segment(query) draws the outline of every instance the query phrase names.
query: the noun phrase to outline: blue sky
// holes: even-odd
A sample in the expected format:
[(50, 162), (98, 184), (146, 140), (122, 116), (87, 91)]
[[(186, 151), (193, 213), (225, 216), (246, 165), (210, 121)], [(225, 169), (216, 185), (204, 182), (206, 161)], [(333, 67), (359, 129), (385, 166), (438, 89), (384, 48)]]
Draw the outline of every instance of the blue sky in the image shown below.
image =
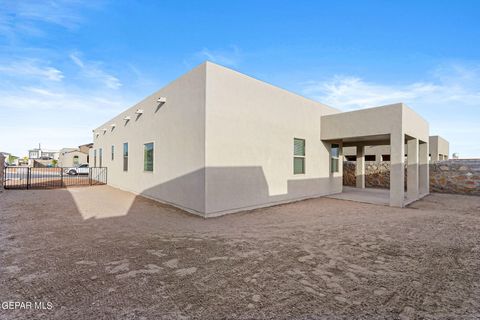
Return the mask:
[(350, 110), (404, 101), (429, 121), (431, 134), (439, 134), (450, 141), (451, 152), (458, 152), (461, 157), (480, 157), (480, 1), (211, 1), (7, 1), (0, 6), (0, 150), (23, 156), (40, 142), (46, 148), (70, 147), (91, 141), (91, 130), (131, 105), (207, 59), (343, 110)]

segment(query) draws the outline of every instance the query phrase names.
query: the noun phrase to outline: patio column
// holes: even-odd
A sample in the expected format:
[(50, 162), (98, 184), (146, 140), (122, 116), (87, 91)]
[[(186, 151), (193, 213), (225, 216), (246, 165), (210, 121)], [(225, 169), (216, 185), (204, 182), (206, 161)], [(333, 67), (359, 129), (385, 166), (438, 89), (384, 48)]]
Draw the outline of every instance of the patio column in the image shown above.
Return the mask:
[(390, 138), (391, 153), (390, 162), (390, 206), (400, 207), (404, 207), (404, 199), (405, 195), (404, 184), (404, 150), (405, 148), (404, 135), (402, 131), (394, 133), (391, 133)]
[(356, 169), (355, 173), (356, 177), (356, 187), (359, 188), (365, 188), (365, 146), (357, 146), (356, 149), (357, 153), (356, 154)]
[(411, 200), (418, 199), (419, 195), (419, 146), (418, 139), (411, 139), (407, 141), (407, 199)]
[(420, 195), (424, 195), (429, 194), (429, 179), (430, 181), (429, 174), (429, 146), (427, 142), (419, 143), (419, 191)]

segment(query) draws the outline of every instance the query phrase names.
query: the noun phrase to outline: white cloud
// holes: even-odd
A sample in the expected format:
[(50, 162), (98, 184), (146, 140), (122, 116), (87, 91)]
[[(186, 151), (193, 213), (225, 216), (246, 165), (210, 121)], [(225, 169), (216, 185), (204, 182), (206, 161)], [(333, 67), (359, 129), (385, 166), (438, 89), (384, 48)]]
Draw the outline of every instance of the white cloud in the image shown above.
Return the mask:
[(84, 22), (84, 17), (82, 13), (86, 9), (98, 9), (103, 5), (103, 1), (89, 1), (55, 0), (44, 1), (28, 0), (20, 1), (5, 1), (0, 7), (0, 34), (13, 38), (18, 34), (26, 34), (32, 36), (44, 36), (48, 34), (43, 30), (42, 25), (46, 23), (68, 29), (74, 29)]
[(122, 86), (121, 81), (116, 77), (106, 72), (101, 69), (101, 62), (91, 61), (86, 62), (80, 58), (80, 53), (76, 52), (69, 55), (69, 56), (74, 63), (79, 67), (82, 72), (83, 76), (98, 81), (102, 83), (107, 87), (111, 89), (117, 89)]
[(400, 102), (415, 105), (446, 105), (454, 103), (470, 106), (480, 104), (480, 68), (476, 67), (468, 69), (458, 65), (451, 65), (437, 67), (432, 73), (434, 78), (430, 81), (426, 81), (403, 84), (382, 84), (366, 81), (358, 76), (351, 76), (337, 75), (330, 79), (322, 81), (310, 81), (303, 84), (303, 93), (325, 103), (343, 110), (351, 110), (388, 104)]
[(451, 152), (457, 152), (466, 157), (480, 157), (480, 150), (478, 140), (480, 133), (480, 69), (480, 64), (445, 64), (439, 66), (432, 71), (429, 80), (400, 84), (383, 84), (365, 80), (358, 76), (344, 75), (337, 75), (329, 79), (321, 81), (310, 81), (303, 83), (303, 93), (321, 102), (345, 111), (402, 102), (407, 104), (429, 121), (431, 134), (439, 134), (450, 140)]
[(38, 61), (34, 59), (25, 59), (23, 60), (15, 61), (7, 63), (0, 65), (0, 72), (4, 73), (4, 74), (16, 77), (34, 77), (52, 81), (61, 81), (64, 77), (62, 71), (52, 67), (43, 65)]
[(242, 54), (240, 49), (236, 46), (231, 46), (226, 49), (212, 50), (205, 48), (194, 54), (193, 61), (194, 59), (196, 63), (199, 59), (201, 61), (206, 60), (227, 66), (238, 66), (242, 59)]

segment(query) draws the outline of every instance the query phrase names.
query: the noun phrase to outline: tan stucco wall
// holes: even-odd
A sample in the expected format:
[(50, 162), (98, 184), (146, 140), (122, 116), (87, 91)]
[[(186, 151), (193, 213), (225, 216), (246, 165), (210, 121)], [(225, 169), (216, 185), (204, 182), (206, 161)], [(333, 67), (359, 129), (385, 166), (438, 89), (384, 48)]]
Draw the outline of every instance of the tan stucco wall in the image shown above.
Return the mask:
[[(108, 183), (113, 186), (178, 206), (189, 211), (211, 216), (229, 212), (340, 192), (342, 187), (342, 160), (339, 161), (340, 167), (339, 173), (330, 174), (330, 144), (320, 141), (320, 119), (322, 115), (339, 112), (337, 110), (212, 63), (205, 63), (98, 128), (94, 131), (94, 147), (90, 152), (90, 166), (94, 163), (93, 150), (97, 150), (97, 166), (99, 165), (98, 150), (103, 147), (103, 165), (108, 167)], [(306, 139), (306, 174), (293, 175), (293, 138)], [(155, 142), (154, 172), (143, 172), (143, 143)], [(122, 148), (124, 142), (129, 142), (129, 172), (123, 172)], [(168, 101), (157, 110), (157, 99), (163, 95)], [(135, 120), (135, 110), (143, 109), (145, 113)], [(111, 144), (115, 145), (115, 161), (111, 160)], [(127, 115), (133, 118), (127, 123), (122, 119)], [(111, 123), (117, 124), (111, 131)], [(103, 128), (109, 129), (103, 134)]]
[(73, 161), (75, 156), (78, 156), (78, 165), (84, 164), (87, 163), (87, 158), (88, 154), (78, 151), (72, 151), (70, 152), (60, 153), (60, 155), (58, 161), (58, 166), (63, 167), (71, 167), (75, 166)]
[[(267, 205), (282, 202), (340, 192), (342, 187), (341, 168), (339, 174), (330, 175), (329, 145), (320, 141), (320, 119), (322, 115), (340, 112), (335, 109), (214, 64), (207, 64), (206, 156), (206, 213), (211, 215), (223, 212)], [(306, 174), (293, 175), (293, 144), (294, 138), (306, 139)]]
[[(365, 149), (365, 155), (375, 155), (376, 157), (375, 161), (382, 161), (382, 155), (390, 155), (390, 146), (384, 145), (380, 146), (366, 146)], [(344, 147), (343, 152), (345, 157), (346, 156), (356, 156), (356, 147)]]
[[(204, 213), (205, 207), (204, 178), (205, 152), (205, 64), (202, 64), (109, 121), (95, 130), (100, 133), (98, 138), (94, 137), (94, 147), (97, 151), (98, 158), (98, 148), (103, 148), (103, 166), (108, 166), (108, 184), (126, 190), (178, 206), (187, 210)], [(154, 142), (154, 172), (144, 172), (144, 144)], [(129, 164), (127, 173), (123, 171), (123, 145), (126, 141), (129, 145)], [(157, 102), (158, 97), (167, 97), (165, 105)], [(114, 161), (111, 160), (111, 145), (115, 146)], [(138, 117), (134, 112), (138, 109), (143, 109), (144, 113)], [(94, 162), (92, 149), (90, 153), (90, 166)], [(131, 120), (127, 122), (122, 119), (126, 116), (131, 116)], [(102, 128), (107, 128), (107, 132), (103, 133)], [(110, 125), (117, 124), (113, 130)], [(97, 157), (97, 167), (99, 162)]]
[[(447, 160), (449, 157), (449, 142), (441, 137), (437, 136), (429, 136), (429, 152), (432, 161), (443, 160)], [(376, 161), (382, 161), (382, 155), (390, 155), (390, 146), (384, 145), (380, 146), (369, 146), (365, 147), (365, 155), (376, 155)], [(343, 150), (345, 156), (356, 156), (356, 147), (345, 147)]]

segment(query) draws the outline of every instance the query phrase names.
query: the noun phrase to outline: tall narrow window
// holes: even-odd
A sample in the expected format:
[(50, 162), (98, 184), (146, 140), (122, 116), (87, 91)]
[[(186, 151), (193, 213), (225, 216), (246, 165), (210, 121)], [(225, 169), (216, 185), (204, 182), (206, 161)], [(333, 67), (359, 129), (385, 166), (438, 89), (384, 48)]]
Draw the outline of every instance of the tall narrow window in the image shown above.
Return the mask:
[(103, 151), (101, 147), (99, 150), (99, 167), (102, 167), (102, 162), (103, 158), (102, 160), (103, 156)]
[(124, 143), (123, 146), (123, 171), (128, 171), (128, 143)]
[(154, 151), (154, 144), (152, 143), (147, 143), (145, 144), (144, 145), (144, 171), (153, 171)]
[(336, 173), (339, 172), (339, 164), (340, 146), (337, 144), (332, 144), (331, 147), (331, 171), (332, 173)]
[(111, 148), (111, 159), (113, 162), (114, 158), (114, 145), (112, 145)]
[(294, 138), (294, 174), (304, 174), (305, 172), (305, 140), (303, 139)]
[(79, 164), (79, 157), (80, 156), (77, 155), (73, 156), (73, 164), (74, 166), (78, 166)]
[(97, 151), (95, 148), (94, 153), (94, 167), (98, 166), (97, 165)]

